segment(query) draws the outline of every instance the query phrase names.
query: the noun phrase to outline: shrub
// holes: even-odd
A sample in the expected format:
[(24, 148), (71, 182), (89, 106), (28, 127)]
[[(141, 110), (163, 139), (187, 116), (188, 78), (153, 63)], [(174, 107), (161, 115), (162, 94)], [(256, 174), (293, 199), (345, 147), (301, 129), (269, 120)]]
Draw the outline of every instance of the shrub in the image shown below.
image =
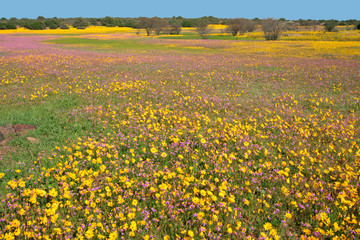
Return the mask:
[(256, 28), (256, 23), (253, 21), (249, 19), (238, 18), (236, 19), (232, 19), (228, 20), (227, 24), (228, 24), (227, 32), (233, 34), (231, 35), (235, 36), (239, 33), (241, 35), (242, 35), (246, 32), (251, 32), (255, 30)]
[(60, 27), (60, 21), (58, 19), (54, 18), (52, 19), (46, 19), (45, 21), (45, 25), (50, 29), (56, 29)]
[(173, 18), (169, 21), (170, 27), (170, 34), (174, 34), (178, 35), (181, 31), (182, 25), (182, 21), (181, 19)]
[(265, 35), (265, 39), (268, 40), (277, 40), (280, 36), (282, 32), (284, 27), (284, 23), (282, 21), (271, 18), (267, 18), (262, 20), (262, 29)]
[(6, 25), (6, 29), (17, 29), (17, 27), (15, 23), (13, 22), (7, 22)]
[(60, 24), (60, 29), (69, 29), (69, 26), (64, 23)]
[(118, 22), (117, 19), (114, 18), (109, 16), (105, 16), (107, 17), (101, 19), (100, 21), (102, 26), (113, 27), (117, 26)]
[(87, 22), (85, 19), (84, 19), (80, 17), (78, 18), (76, 18), (73, 24), (73, 27), (79, 29), (84, 29), (89, 26), (88, 20)]
[(212, 31), (211, 30), (209, 27), (209, 20), (205, 18), (201, 18), (196, 21), (196, 32), (203, 38), (201, 39), (206, 39), (208, 38), (208, 34)]
[(5, 30), (6, 28), (7, 30), (6, 25), (5, 23), (1, 23), (0, 21), (0, 30)]
[(139, 22), (139, 27), (145, 29), (148, 37), (149, 36), (150, 36), (152, 32), (157, 24), (159, 18), (155, 17), (151, 18), (145, 17), (140, 17), (138, 18)]
[(338, 22), (333, 20), (329, 20), (331, 21), (326, 21), (324, 25), (325, 31), (332, 32), (336, 31), (335, 30), (335, 28), (338, 24)]
[(360, 30), (360, 23), (358, 23), (358, 26), (357, 24), (356, 29)]
[(25, 22), (24, 27), (30, 30), (42, 30), (46, 28), (46, 26), (44, 22), (40, 21), (32, 20), (27, 20), (29, 21)]

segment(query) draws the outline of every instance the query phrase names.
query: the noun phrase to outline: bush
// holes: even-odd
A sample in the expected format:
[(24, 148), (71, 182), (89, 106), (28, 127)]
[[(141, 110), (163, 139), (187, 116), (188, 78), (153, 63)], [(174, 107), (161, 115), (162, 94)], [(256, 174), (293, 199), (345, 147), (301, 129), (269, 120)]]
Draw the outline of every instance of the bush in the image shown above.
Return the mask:
[(170, 27), (170, 34), (174, 34), (178, 35), (181, 31), (182, 24), (182, 20), (181, 19), (173, 18), (169, 21)]
[(192, 19), (184, 19), (182, 23), (182, 27), (194, 27), (196, 25), (194, 20)]
[(60, 24), (60, 29), (69, 29), (69, 26), (64, 23)]
[(46, 27), (45, 23), (41, 21), (30, 20), (25, 23), (24, 27), (30, 30), (42, 30), (46, 28)]
[(17, 29), (17, 27), (15, 23), (13, 22), (7, 22), (6, 25), (6, 29)]
[(196, 32), (203, 38), (201, 39), (206, 39), (208, 38), (208, 34), (212, 31), (211, 30), (209, 26), (209, 20), (205, 18), (201, 18), (197, 20), (196, 25)]
[(6, 28), (7, 30), (6, 25), (5, 23), (1, 23), (0, 21), (0, 30), (5, 30)]
[(227, 27), (227, 32), (233, 34), (231, 35), (235, 36), (239, 33), (241, 35), (242, 35), (246, 32), (253, 32), (256, 28), (256, 24), (253, 20), (240, 18), (236, 18), (238, 19), (231, 19), (227, 21), (228, 29)]
[(324, 25), (325, 31), (332, 32), (336, 31), (335, 30), (335, 28), (338, 24), (338, 22), (337, 21), (329, 20), (331, 21), (326, 21)]
[(106, 16), (106, 17), (101, 19), (100, 21), (102, 26), (113, 27), (117, 26), (118, 22), (116, 18), (111, 18), (113, 17)]
[(360, 30), (360, 22), (356, 27), (356, 29)]
[(265, 39), (268, 40), (277, 40), (280, 36), (284, 28), (284, 24), (282, 21), (271, 18), (267, 18), (269, 19), (263, 19), (262, 22), (262, 29), (265, 35)]
[(45, 25), (50, 29), (56, 29), (60, 27), (60, 21), (58, 19), (54, 18), (52, 19), (46, 19), (45, 21)]
[(76, 18), (74, 24), (73, 22), (73, 27), (79, 29), (84, 29), (89, 26), (89, 23), (84, 19), (80, 17), (78, 18)]

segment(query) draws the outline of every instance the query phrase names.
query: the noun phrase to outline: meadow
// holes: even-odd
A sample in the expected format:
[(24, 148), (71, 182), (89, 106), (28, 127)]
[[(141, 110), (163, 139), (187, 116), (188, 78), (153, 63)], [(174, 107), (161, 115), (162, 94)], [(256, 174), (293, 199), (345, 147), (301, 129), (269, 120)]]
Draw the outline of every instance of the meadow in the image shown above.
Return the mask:
[[(260, 33), (237, 39), (218, 37), (221, 33), (213, 34), (210, 40), (198, 40), (189, 29), (179, 37), (165, 36), (146, 37), (130, 29), (90, 28), (83, 30), (57, 30), (0, 32), (0, 126), (11, 124), (27, 124), (37, 127), (24, 135), (12, 134), (6, 144), (8, 151), (0, 156), (0, 239), (273, 239), (360, 239), (360, 50), (359, 31), (331, 33), (288, 33), (276, 42), (264, 41)], [(40, 140), (36, 142), (27, 141), (29, 136)]]

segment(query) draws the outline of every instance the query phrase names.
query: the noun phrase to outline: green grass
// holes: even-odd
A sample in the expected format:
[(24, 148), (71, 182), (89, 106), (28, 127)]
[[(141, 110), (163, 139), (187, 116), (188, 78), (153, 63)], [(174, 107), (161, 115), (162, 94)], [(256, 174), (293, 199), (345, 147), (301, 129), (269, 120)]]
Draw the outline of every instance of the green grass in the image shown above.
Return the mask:
[[(244, 40), (249, 41), (256, 40), (258, 39), (254, 39), (246, 37), (246, 35), (240, 36), (234, 36), (227, 34), (223, 34), (219, 35), (209, 34), (208, 36), (208, 40)], [(198, 34), (195, 32), (187, 32), (183, 33), (179, 34), (181, 35), (176, 35), (168, 36), (170, 35), (162, 36), (161, 35), (157, 38), (162, 39), (202, 39), (202, 37)]]
[(125, 40), (121, 39), (117, 40), (90, 39), (86, 38), (75, 38), (65, 37), (67, 38), (62, 38), (45, 41), (47, 43), (58, 44), (63, 45), (69, 47), (76, 47), (74, 48), (82, 47), (89, 50), (110, 51), (122, 51), (126, 50), (145, 51), (175, 51), (198, 52), (202, 52), (202, 49), (197, 49), (187, 48), (180, 46), (160, 44), (156, 44), (146, 41), (150, 39), (133, 39)]
[[(4, 178), (0, 183), (0, 196), (6, 193), (5, 186), (10, 179), (29, 176), (29, 175), (38, 173), (38, 171), (33, 171), (32, 167), (34, 163), (39, 156), (49, 154), (51, 150), (65, 142), (74, 140), (83, 135), (88, 131), (95, 132), (96, 128), (92, 122), (85, 117), (75, 118), (71, 117), (71, 111), (85, 104), (83, 100), (76, 96), (72, 95), (62, 95), (39, 104), (25, 105), (20, 108), (15, 108), (11, 106), (4, 106), (0, 111), (0, 125), (5, 126), (9, 124), (26, 124), (36, 126), (36, 130), (32, 130), (22, 136), (17, 134), (10, 136), (12, 140), (6, 144), (15, 152), (9, 151), (0, 162), (0, 171), (8, 171)], [(43, 167), (49, 167), (54, 165), (45, 157), (39, 165)], [(40, 140), (40, 143), (31, 143), (25, 138), (30, 136)], [(15, 169), (20, 169), (22, 173), (14, 173)]]

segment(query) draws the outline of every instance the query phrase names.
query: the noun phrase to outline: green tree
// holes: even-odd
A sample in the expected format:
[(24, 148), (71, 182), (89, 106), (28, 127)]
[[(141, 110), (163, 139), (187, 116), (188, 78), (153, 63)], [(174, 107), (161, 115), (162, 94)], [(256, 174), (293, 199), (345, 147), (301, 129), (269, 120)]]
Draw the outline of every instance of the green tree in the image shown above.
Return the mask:
[(54, 18), (50, 19), (46, 19), (45, 21), (45, 25), (50, 29), (56, 29), (60, 27), (60, 20), (57, 19), (57, 18)]
[(8, 21), (6, 24), (6, 29), (17, 29), (17, 27), (15, 23), (13, 22)]
[(88, 20), (87, 22), (84, 18), (80, 17), (77, 17), (79, 18), (76, 18), (73, 24), (73, 27), (79, 29), (87, 29), (85, 28), (89, 26)]
[(113, 27), (117, 26), (118, 22), (117, 19), (109, 16), (105, 16), (107, 17), (101, 19), (100, 21), (102, 26)]
[(326, 21), (324, 25), (325, 31), (329, 32), (333, 32), (335, 31), (335, 27), (338, 25), (338, 21), (334, 20), (328, 20), (330, 21)]
[(43, 21), (33, 20), (27, 20), (24, 25), (24, 27), (30, 30), (42, 30), (46, 28), (46, 26), (44, 22)]
[(170, 28), (170, 34), (174, 34), (178, 35), (181, 32), (182, 28), (182, 24), (183, 20), (178, 18), (173, 17), (173, 18), (169, 20)]

